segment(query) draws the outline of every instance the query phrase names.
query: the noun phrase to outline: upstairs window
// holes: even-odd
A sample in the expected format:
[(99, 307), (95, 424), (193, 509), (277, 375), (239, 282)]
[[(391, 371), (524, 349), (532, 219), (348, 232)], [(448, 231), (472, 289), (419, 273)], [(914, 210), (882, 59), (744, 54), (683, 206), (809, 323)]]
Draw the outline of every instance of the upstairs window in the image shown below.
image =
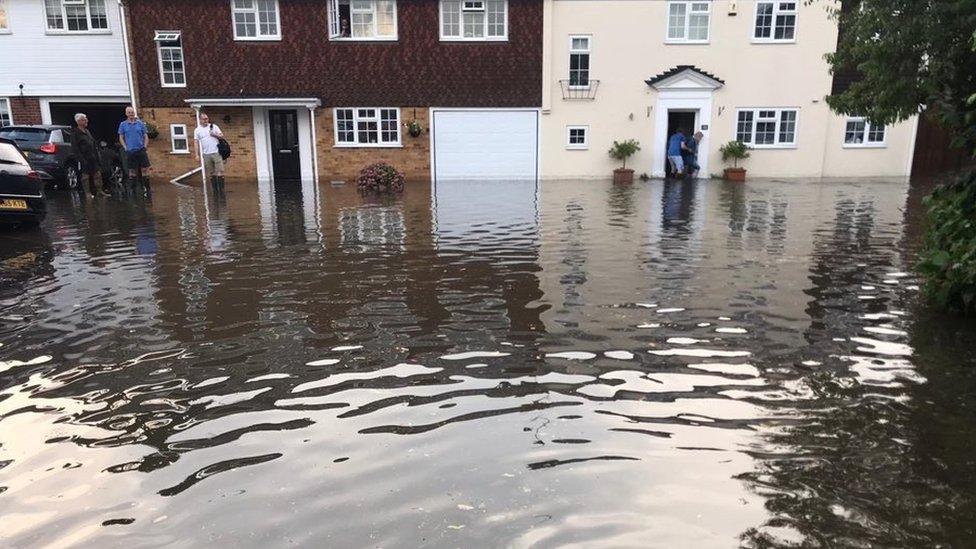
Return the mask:
[(708, 42), (709, 37), (710, 11), (710, 1), (673, 1), (668, 3), (668, 25), (667, 42), (702, 43)]
[(10, 106), (9, 99), (5, 98), (0, 98), (0, 127), (9, 126), (13, 124), (13, 120)]
[(277, 0), (232, 0), (232, 8), (235, 40), (276, 40), (281, 38), (279, 22), (279, 6)]
[(796, 144), (798, 110), (794, 109), (764, 109), (739, 109), (737, 118), (736, 139), (742, 142), (757, 148), (793, 148)]
[(873, 124), (862, 117), (847, 118), (845, 132), (844, 146), (849, 148), (864, 147), (881, 147), (885, 146), (886, 136), (886, 126), (883, 124)]
[(334, 40), (397, 40), (396, 0), (329, 0), (329, 8), (330, 38)]
[(185, 69), (181, 35), (180, 31), (156, 31), (155, 38), (157, 46), (161, 83), (162, 87), (186, 87)]
[(47, 30), (53, 32), (67, 32), (78, 33), (107, 31), (109, 27), (104, 0), (44, 0)]
[(336, 108), (335, 113), (335, 142), (337, 146), (354, 147), (387, 147), (400, 146), (401, 142), (400, 137), (399, 109), (393, 108)]
[(590, 48), (591, 38), (588, 36), (570, 36), (570, 51), (569, 86), (574, 87), (585, 88), (589, 87), (590, 57)]
[(8, 19), (8, 9), (6, 4), (6, 0), (0, 0), (0, 34), (9, 33), (10, 31)]
[(797, 1), (759, 1), (756, 5), (756, 23), (753, 37), (755, 41), (768, 42), (789, 42), (795, 40), (797, 13)]
[(440, 6), (441, 12), (441, 40), (452, 41), (474, 41), (507, 40), (507, 0), (441, 0)]

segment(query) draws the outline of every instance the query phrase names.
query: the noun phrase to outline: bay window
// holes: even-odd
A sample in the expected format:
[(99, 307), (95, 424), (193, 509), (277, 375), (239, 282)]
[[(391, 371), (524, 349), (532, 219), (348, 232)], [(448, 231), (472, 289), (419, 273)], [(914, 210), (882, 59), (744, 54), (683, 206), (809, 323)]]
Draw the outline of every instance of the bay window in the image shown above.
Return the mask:
[(68, 32), (73, 33), (96, 32), (104, 32), (109, 30), (107, 14), (104, 0), (44, 0), (47, 31), (52, 32)]
[(740, 109), (737, 116), (736, 139), (750, 146), (760, 148), (793, 148), (796, 144), (796, 139), (798, 112), (796, 109), (784, 109), (763, 108), (759, 109)]
[(335, 128), (335, 145), (342, 147), (395, 147), (401, 145), (400, 130), (400, 114), (398, 108), (338, 108), (334, 110)]
[(334, 40), (397, 40), (397, 25), (396, 0), (329, 0), (329, 12), (330, 38)]
[(508, 9), (507, 0), (441, 0), (440, 4), (441, 28), (441, 40), (450, 41), (478, 41), (507, 40), (507, 23)]

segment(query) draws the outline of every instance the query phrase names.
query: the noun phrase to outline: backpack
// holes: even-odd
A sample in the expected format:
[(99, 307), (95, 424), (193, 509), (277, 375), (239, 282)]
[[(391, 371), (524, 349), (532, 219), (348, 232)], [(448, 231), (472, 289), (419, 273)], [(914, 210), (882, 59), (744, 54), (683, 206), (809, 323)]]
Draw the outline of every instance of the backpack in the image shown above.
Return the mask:
[[(223, 160), (227, 160), (232, 154), (231, 148), (228, 142), (222, 137), (218, 137), (218, 152)], [(210, 130), (211, 136), (215, 137), (213, 134), (213, 128), (211, 123)]]

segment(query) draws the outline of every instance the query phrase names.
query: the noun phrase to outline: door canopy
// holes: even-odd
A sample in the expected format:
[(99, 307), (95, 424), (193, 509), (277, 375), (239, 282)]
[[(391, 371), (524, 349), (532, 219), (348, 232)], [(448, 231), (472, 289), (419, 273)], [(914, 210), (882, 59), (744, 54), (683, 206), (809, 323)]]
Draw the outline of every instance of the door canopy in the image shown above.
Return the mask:
[(723, 80), (692, 65), (680, 65), (647, 80), (647, 85), (659, 91), (668, 90), (690, 90), (712, 91), (725, 85)]

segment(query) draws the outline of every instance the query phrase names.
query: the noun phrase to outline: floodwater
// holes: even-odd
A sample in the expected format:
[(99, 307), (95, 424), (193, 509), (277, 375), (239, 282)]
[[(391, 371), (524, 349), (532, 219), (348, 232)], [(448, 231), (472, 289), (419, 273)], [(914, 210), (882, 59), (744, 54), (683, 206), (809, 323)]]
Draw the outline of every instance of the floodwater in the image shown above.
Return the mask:
[(272, 547), (292, 545), (319, 547), (971, 547), (976, 523), (976, 326), (925, 310), (911, 269), (920, 229), (920, 191), (903, 181), (690, 183), (651, 182), (619, 187), (602, 182), (413, 184), (400, 198), (362, 198), (353, 187), (229, 183), (226, 197), (207, 196), (198, 188), (159, 185), (151, 200), (86, 204), (63, 194), (52, 197), (50, 217), (39, 231), (3, 230), (0, 240), (0, 541), (4, 547)]

